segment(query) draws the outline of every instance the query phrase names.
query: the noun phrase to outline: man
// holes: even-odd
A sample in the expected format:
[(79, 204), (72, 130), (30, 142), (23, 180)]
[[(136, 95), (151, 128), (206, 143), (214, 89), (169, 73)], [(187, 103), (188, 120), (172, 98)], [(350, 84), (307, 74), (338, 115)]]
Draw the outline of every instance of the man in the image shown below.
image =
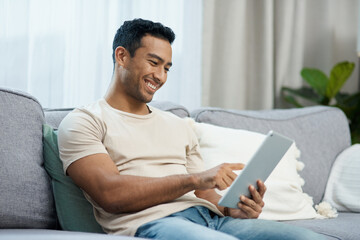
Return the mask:
[(216, 205), (220, 197), (214, 189), (226, 189), (237, 176), (233, 171), (243, 169), (243, 164), (223, 164), (207, 171), (203, 170), (196, 137), (189, 126), (180, 118), (147, 105), (152, 99), (154, 94), (166, 81), (169, 70), (172, 65), (172, 51), (171, 44), (176, 37), (171, 29), (163, 26), (162, 24), (140, 19), (124, 22), (116, 33), (113, 44), (114, 74), (109, 88), (104, 98), (88, 106), (74, 110), (62, 122), (59, 128), (59, 148), (65, 171), (84, 192), (85, 196), (93, 204), (96, 219), (107, 233), (159, 239), (313, 239), (321, 238), (309, 230), (292, 227), (275, 222), (258, 220), (244, 220), (258, 217), (264, 205), (263, 197), (267, 187), (259, 180), (257, 188), (249, 186), (252, 198), (241, 197), (237, 209), (229, 209)]

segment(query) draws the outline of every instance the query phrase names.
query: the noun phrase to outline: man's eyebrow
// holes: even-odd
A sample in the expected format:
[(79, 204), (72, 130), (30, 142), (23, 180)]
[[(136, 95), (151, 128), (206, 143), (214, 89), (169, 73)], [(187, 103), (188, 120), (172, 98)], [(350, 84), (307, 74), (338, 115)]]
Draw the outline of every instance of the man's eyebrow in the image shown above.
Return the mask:
[[(155, 54), (151, 53), (148, 53), (147, 55), (153, 58), (155, 58), (162, 62), (165, 62), (164, 59), (163, 59), (159, 56)], [(168, 63), (165, 64), (171, 66), (172, 66), (172, 62), (168, 62)]]

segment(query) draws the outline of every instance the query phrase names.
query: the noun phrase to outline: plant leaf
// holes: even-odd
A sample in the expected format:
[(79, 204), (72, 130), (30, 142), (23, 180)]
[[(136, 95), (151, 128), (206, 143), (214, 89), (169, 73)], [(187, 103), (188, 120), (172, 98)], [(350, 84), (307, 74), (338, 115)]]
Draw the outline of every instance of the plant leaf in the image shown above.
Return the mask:
[(314, 90), (317, 93), (321, 96), (326, 96), (326, 92), (327, 86), (329, 80), (327, 76), (321, 71), (317, 69), (304, 68), (301, 72), (301, 75), (305, 80)]
[(335, 106), (343, 110), (344, 112), (352, 123), (360, 121), (360, 92), (358, 92), (354, 94), (343, 94), (338, 93), (336, 97), (337, 101), (337, 103)]
[(285, 96), (289, 94), (290, 94), (306, 99), (315, 103), (318, 104), (322, 101), (322, 97), (315, 93), (313, 89), (305, 86), (297, 89), (295, 89), (284, 87), (282, 88), (282, 92), (284, 95)]
[(354, 63), (345, 61), (346, 62), (341, 62), (337, 64), (332, 68), (326, 90), (326, 96), (330, 99), (331, 99), (336, 96), (336, 95), (339, 91), (343, 85), (345, 83), (352, 73), (354, 69), (355, 65)]
[(305, 107), (299, 103), (293, 96), (288, 95), (284, 95), (284, 99), (289, 103), (294, 105), (295, 107), (300, 108)]

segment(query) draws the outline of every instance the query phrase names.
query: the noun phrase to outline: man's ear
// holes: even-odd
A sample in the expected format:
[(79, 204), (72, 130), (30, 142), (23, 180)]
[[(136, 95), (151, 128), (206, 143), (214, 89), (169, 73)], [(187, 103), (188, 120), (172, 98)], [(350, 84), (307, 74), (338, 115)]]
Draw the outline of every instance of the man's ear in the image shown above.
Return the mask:
[(120, 46), (115, 49), (115, 59), (116, 63), (120, 66), (124, 66), (126, 61), (130, 56), (129, 53), (124, 47)]

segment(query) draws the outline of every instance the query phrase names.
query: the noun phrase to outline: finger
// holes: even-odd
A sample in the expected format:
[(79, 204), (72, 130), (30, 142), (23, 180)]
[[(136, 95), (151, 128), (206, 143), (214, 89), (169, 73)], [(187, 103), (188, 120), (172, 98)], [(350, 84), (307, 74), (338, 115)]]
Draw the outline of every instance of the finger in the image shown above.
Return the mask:
[(216, 183), (216, 187), (220, 190), (223, 190), (227, 188), (231, 185), (232, 181), (229, 177), (223, 176), (217, 176), (215, 179)]
[(218, 180), (217, 182), (216, 180), (216, 183), (215, 187), (220, 190), (224, 190), (228, 187), (226, 183), (227, 182), (225, 182), (222, 180)]
[(251, 184), (249, 187), (249, 191), (251, 192), (252, 198), (253, 201), (262, 208), (265, 205), (263, 200), (263, 196), (261, 196), (261, 195)]
[(231, 171), (228, 175), (229, 178), (233, 181), (236, 179), (237, 175), (236, 173), (235, 175), (235, 173)]
[(241, 209), (235, 209), (237, 210), (236, 217), (237, 218), (245, 219), (248, 218), (248, 213), (247, 213)]
[(228, 174), (230, 175), (226, 175), (218, 178), (218, 180), (221, 186), (225, 187), (226, 188), (230, 186), (233, 182), (235, 179), (237, 175), (235, 174)]
[(218, 172), (216, 177), (219, 178), (216, 180), (220, 180), (221, 178), (225, 179), (225, 182), (231, 184), (236, 179), (237, 175), (232, 170), (230, 166), (230, 164), (223, 164), (220, 168)]
[(232, 183), (234, 180), (235, 179), (233, 179), (229, 176), (225, 176), (224, 175), (223, 180), (226, 184), (228, 188)]
[(244, 213), (245, 216), (246, 214), (246, 218), (258, 218), (261, 212), (261, 209), (257, 210), (259, 211), (254, 210), (253, 206), (256, 206), (255, 202), (252, 207), (243, 203), (238, 203), (238, 206), (240, 210)]
[(262, 198), (260, 194), (255, 188), (254, 186), (250, 185), (249, 188), (248, 188), (251, 194), (252, 198), (256, 203), (260, 203), (262, 200)]
[(229, 165), (230, 169), (235, 170), (241, 170), (246, 166), (244, 164), (240, 163), (232, 163)]
[(258, 191), (261, 197), (263, 198), (265, 193), (267, 189), (264, 183), (260, 180), (258, 180), (257, 183), (258, 187)]
[(257, 212), (261, 212), (262, 210), (261, 204), (262, 202), (259, 204), (253, 200), (248, 198), (244, 196), (241, 196), (240, 199), (241, 202), (239, 203), (242, 204), (247, 210), (247, 208), (251, 208), (253, 211)]

